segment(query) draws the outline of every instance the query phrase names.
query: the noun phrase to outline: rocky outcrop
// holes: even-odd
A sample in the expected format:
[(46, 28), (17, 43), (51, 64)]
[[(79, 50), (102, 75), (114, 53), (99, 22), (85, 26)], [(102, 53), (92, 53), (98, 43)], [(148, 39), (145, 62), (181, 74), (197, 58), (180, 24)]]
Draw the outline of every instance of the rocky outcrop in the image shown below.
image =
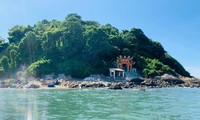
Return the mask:
[[(33, 81), (29, 81), (27, 85), (25, 85), (25, 88), (39, 88), (43, 85), (40, 84), (42, 83), (36, 80), (31, 80)], [(22, 86), (22, 88), (23, 88), (23, 87)]]
[(129, 82), (134, 83), (135, 85), (139, 85), (145, 80), (141, 78), (134, 78), (128, 81)]
[(106, 85), (101, 82), (88, 82), (90, 83), (82, 82), (84, 83), (80, 84), (80, 87), (83, 88), (95, 88), (106, 87)]
[(119, 90), (122, 90), (122, 88), (120, 84), (114, 84), (112, 85), (107, 89)]
[(27, 88), (40, 88), (40, 86), (36, 84), (33, 83), (29, 85), (28, 84)]
[(184, 81), (177, 77), (172, 76), (172, 75), (165, 74), (161, 76), (157, 76), (153, 78), (145, 78), (143, 82), (142, 81), (141, 85), (152, 87), (168, 87), (179, 86), (177, 85), (181, 86), (185, 83)]
[(62, 79), (52, 80), (29, 80), (25, 81), (10, 79), (0, 81), (0, 88), (41, 88), (46, 87), (65, 88), (101, 88), (105, 87), (109, 89), (114, 89), (112, 90), (120, 89), (118, 90), (129, 88), (129, 89), (134, 88), (138, 89), (141, 88), (145, 88), (149, 87), (151, 88), (170, 87), (176, 87), (174, 86), (181, 87), (200, 87), (200, 80), (196, 78), (189, 78), (180, 76), (176, 77), (172, 76), (173, 75), (163, 74), (165, 75), (155, 77), (153, 78), (135, 78), (128, 81), (110, 81), (106, 80), (102, 81), (93, 81), (73, 80), (66, 80)]
[(48, 87), (54, 87), (56, 86), (52, 83), (48, 84)]
[(54, 86), (55, 85), (59, 85), (61, 83), (57, 80), (55, 81), (53, 81)]
[(152, 79), (145, 79), (141, 84), (141, 85), (149, 87), (154, 87), (158, 86), (158, 83), (159, 81)]
[[(46, 85), (49, 87), (54, 87), (61, 84), (62, 83), (57, 80), (53, 81), (52, 81)], [(44, 85), (44, 84), (43, 83), (43, 85)]]
[(199, 88), (200, 86), (200, 80), (196, 78), (191, 78), (180, 76), (180, 79), (184, 81), (185, 82), (184, 85), (186, 87), (191, 87), (191, 88), (195, 87)]
[(135, 82), (127, 82), (122, 86), (125, 88), (132, 88), (136, 86), (134, 83)]
[(65, 86), (68, 88), (79, 88), (79, 84), (75, 83), (72, 83)]
[(170, 85), (173, 85), (184, 84), (185, 82), (177, 77), (172, 76), (172, 75), (165, 74), (157, 78), (160, 79), (162, 81), (164, 81), (170, 83)]

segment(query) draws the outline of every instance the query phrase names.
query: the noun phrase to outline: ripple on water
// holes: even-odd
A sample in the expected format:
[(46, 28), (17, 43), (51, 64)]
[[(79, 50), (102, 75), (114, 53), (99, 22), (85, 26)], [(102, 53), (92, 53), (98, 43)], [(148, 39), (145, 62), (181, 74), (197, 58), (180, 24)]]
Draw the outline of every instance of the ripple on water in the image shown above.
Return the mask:
[(132, 89), (122, 90), (91, 89), (60, 90), (50, 90), (52, 89), (44, 90), (32, 90), (0, 89), (0, 118), (5, 120), (14, 119), (39, 119), (43, 120), (64, 119), (75, 119), (80, 120), (95, 119), (112, 119), (127, 120), (131, 119), (139, 120), (137, 119), (147, 120), (151, 119), (155, 120), (166, 119), (166, 120), (170, 119), (175, 120), (179, 119), (183, 120), (200, 119), (200, 100), (200, 89), (178, 88), (161, 88), (157, 89), (148, 89), (145, 91), (137, 91)]

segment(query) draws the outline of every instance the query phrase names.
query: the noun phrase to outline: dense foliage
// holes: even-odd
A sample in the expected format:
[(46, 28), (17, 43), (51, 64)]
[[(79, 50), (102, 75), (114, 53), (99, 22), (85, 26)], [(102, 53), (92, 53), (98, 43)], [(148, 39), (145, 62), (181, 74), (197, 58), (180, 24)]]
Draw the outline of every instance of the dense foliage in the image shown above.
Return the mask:
[(183, 68), (181, 64), (169, 55), (164, 49), (160, 43), (153, 41), (146, 36), (141, 29), (132, 28), (131, 30), (124, 30), (120, 32), (118, 29), (109, 24), (101, 25), (97, 22), (93, 21), (83, 21), (79, 15), (75, 14), (70, 14), (62, 21), (54, 20), (50, 21), (44, 20), (40, 21), (33, 26), (21, 26), (17, 25), (10, 29), (9, 32), (8, 42), (1, 38), (0, 39), (0, 76), (13, 76), (19, 68), (23, 65), (27, 66), (27, 74), (39, 77), (45, 74), (55, 73), (57, 74), (62, 73), (76, 77), (82, 78), (90, 75), (91, 74), (108, 74), (108, 67), (114, 67), (115, 63), (114, 62), (119, 55), (132, 56), (136, 63), (134, 67), (137, 68), (141, 76), (148, 77), (152, 77), (166, 73), (175, 75), (177, 73), (184, 76), (190, 76), (190, 74)]

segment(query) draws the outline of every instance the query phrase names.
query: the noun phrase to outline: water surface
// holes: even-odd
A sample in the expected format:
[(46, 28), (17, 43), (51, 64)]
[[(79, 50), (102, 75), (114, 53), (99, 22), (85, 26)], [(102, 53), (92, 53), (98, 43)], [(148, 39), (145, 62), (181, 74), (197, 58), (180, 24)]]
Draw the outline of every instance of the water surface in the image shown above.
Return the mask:
[(69, 90), (41, 89), (31, 89), (27, 90), (19, 89), (0, 89), (0, 119), (5, 120), (60, 120), (102, 120), (106, 119), (119, 120), (139, 120), (137, 119), (146, 120), (188, 120), (200, 120), (200, 89), (194, 88), (161, 88), (159, 89), (147, 89), (147, 91), (139, 91), (131, 89), (125, 90), (117, 90), (95, 89), (81, 89)]

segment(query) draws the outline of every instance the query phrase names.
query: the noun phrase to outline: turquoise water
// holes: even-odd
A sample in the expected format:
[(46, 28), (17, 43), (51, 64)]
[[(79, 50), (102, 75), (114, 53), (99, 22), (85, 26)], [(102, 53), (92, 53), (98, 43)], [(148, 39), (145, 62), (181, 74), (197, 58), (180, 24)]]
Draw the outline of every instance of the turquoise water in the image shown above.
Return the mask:
[(121, 90), (92, 89), (61, 90), (49, 89), (51, 90), (43, 89), (30, 90), (10, 89), (0, 89), (0, 119), (3, 120), (69, 120), (102, 120), (106, 119), (113, 120), (200, 120), (200, 89), (194, 88), (162, 88), (158, 89), (149, 89), (146, 91), (139, 91), (131, 89), (119, 91)]

